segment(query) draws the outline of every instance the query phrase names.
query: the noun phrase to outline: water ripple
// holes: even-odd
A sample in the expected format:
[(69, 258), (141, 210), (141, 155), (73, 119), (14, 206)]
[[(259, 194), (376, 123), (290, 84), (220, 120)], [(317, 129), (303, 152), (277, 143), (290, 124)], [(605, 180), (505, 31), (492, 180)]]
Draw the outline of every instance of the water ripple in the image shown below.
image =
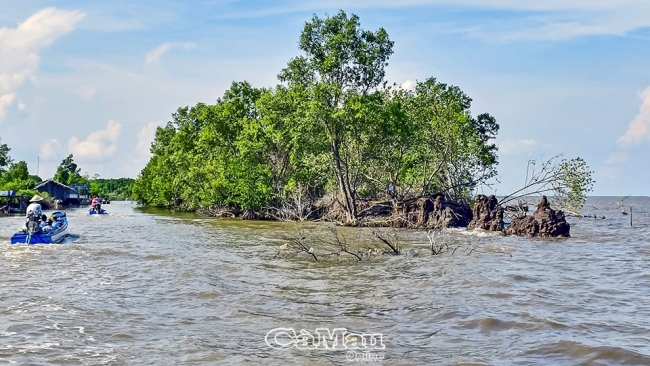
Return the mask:
[[(313, 332), (318, 328), (346, 328), (357, 333), (382, 334), (387, 348), (382, 351), (386, 364), (443, 364), (466, 365), (514, 364), (650, 364), (650, 303), (646, 300), (650, 285), (650, 198), (629, 198), (625, 203), (634, 205), (634, 227), (618, 211), (614, 198), (591, 199), (586, 207), (608, 217), (604, 220), (571, 218), (573, 238), (565, 240), (520, 239), (476, 232), (448, 231), (451, 239), (473, 243), (480, 251), (432, 257), (427, 251), (425, 232), (400, 231), (407, 255), (397, 257), (377, 256), (370, 262), (358, 264), (345, 260), (314, 263), (305, 258), (278, 258), (279, 247), (296, 231), (296, 224), (205, 219), (183, 214), (148, 214), (134, 209), (132, 204), (115, 202), (108, 206), (110, 216), (88, 216), (85, 210), (68, 210), (73, 237), (61, 245), (8, 245), (13, 230), (22, 224), (22, 217), (0, 218), (1, 279), (0, 294), (0, 362), (23, 364), (136, 364), (140, 365), (213, 364), (303, 364), (326, 365), (347, 363), (345, 351), (272, 349), (263, 341), (267, 332), (280, 326)], [(358, 229), (341, 229), (350, 240), (369, 241)], [(309, 233), (319, 236), (324, 225), (309, 223), (301, 227)]]

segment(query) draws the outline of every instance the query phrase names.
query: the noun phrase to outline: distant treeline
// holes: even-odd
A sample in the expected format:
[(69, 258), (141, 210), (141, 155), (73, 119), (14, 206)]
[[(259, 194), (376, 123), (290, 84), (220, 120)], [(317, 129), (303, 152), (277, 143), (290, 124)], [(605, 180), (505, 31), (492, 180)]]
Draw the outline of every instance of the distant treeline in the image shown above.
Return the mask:
[(135, 180), (131, 178), (124, 178), (110, 179), (98, 178), (89, 180), (91, 194), (96, 194), (103, 198), (108, 198), (112, 200), (124, 200), (129, 199), (132, 195), (132, 188)]
[(43, 180), (39, 176), (29, 174), (28, 166), (25, 161), (14, 162), (10, 155), (11, 148), (6, 144), (0, 144), (0, 191), (7, 190), (11, 190), (15, 191), (20, 195), (29, 195), (34, 193), (33, 187)]
[[(71, 154), (64, 159), (58, 167), (53, 179), (58, 182), (68, 185), (77, 184), (88, 184), (89, 188), (87, 193), (99, 195), (101, 197), (113, 200), (123, 200), (130, 197), (134, 179), (128, 178), (107, 179), (101, 178), (97, 175), (90, 177), (87, 175), (80, 175), (81, 170), (74, 161), (74, 156)], [(83, 194), (87, 192), (79, 192)]]
[(474, 188), (496, 175), (497, 147), (492, 143), (500, 127), (490, 114), (471, 115), (471, 99), (457, 87), (448, 85), (431, 78), (415, 83), (409, 89), (387, 83), (384, 79), (388, 59), (393, 52), (393, 43), (383, 28), (373, 32), (360, 29), (359, 17), (342, 12), (322, 19), (316, 16), (306, 23), (298, 43), (304, 54), (291, 59), (279, 75), (280, 85), (270, 88), (255, 88), (247, 82), (235, 82), (215, 104), (202, 104), (178, 109), (166, 126), (158, 128), (151, 147), (152, 157), (134, 184), (133, 197), (142, 204), (193, 210), (209, 206), (226, 206), (244, 210), (259, 210), (265, 207), (305, 201), (313, 202), (328, 195), (345, 211), (348, 223), (357, 219), (357, 201), (365, 199), (389, 199), (396, 202), (422, 195), (441, 192), (452, 200), (470, 200)]
[[(89, 186), (89, 193), (98, 195), (115, 200), (122, 200), (131, 197), (131, 192), (134, 180), (130, 178), (106, 179), (95, 177), (93, 178), (80, 174), (80, 169), (74, 161), (72, 154), (63, 159), (58, 167), (53, 179), (58, 182), (68, 185), (75, 184), (82, 184), (87, 183)], [(25, 161), (14, 162), (10, 155), (11, 148), (6, 144), (0, 144), (0, 191), (5, 190), (12, 190), (16, 191), (18, 195), (30, 196), (37, 193), (34, 188), (38, 183), (44, 181), (38, 176), (29, 174), (28, 166)], [(39, 195), (46, 196), (44, 192)]]

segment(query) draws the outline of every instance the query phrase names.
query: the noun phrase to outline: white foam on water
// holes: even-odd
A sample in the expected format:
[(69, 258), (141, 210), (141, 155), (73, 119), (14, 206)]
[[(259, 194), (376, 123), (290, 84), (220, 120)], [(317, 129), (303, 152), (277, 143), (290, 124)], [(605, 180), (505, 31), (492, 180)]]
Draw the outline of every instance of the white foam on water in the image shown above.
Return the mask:
[(25, 350), (42, 349), (49, 349), (54, 346), (60, 346), (60, 343), (46, 342), (48, 343), (38, 344), (34, 344), (21, 346), (20, 348), (23, 352)]
[(503, 253), (516, 251), (514, 247), (497, 246), (494, 246), (488, 245), (489, 246), (485, 246), (484, 249), (485, 251)]
[(479, 237), (494, 237), (503, 236), (503, 232), (498, 232), (485, 230), (478, 228), (471, 230), (462, 229), (458, 230), (453, 230), (461, 234)]

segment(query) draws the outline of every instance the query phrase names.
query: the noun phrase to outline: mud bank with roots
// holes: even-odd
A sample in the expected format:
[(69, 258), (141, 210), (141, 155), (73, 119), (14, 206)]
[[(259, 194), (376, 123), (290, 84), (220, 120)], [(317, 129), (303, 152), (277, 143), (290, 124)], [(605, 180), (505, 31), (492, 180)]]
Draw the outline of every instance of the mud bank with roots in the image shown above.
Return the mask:
[(468, 203), (448, 201), (442, 193), (414, 198), (400, 202), (385, 201), (357, 200), (357, 220), (351, 224), (346, 222), (346, 213), (341, 204), (334, 199), (327, 200), (323, 199), (315, 203), (298, 206), (285, 204), (266, 207), (259, 210), (239, 210), (222, 206), (217, 206), (202, 208), (197, 213), (213, 217), (226, 217), (231, 218), (240, 217), (245, 220), (312, 221), (336, 222), (342, 225), (366, 227), (385, 227), (415, 229), (436, 230), (447, 228), (467, 228), (471, 230), (477, 229), (527, 237), (570, 237), (570, 225), (566, 222), (564, 212), (552, 209), (545, 195), (543, 196), (535, 212), (531, 215), (524, 215), (513, 218), (508, 226), (504, 221), (504, 208), (500, 206), (495, 196), (476, 195), (472, 208)]

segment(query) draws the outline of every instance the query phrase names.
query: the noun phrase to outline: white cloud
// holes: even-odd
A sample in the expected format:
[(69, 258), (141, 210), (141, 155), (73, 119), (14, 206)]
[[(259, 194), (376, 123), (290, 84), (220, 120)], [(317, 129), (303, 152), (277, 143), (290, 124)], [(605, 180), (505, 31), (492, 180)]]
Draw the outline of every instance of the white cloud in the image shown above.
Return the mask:
[(21, 101), (19, 101), (18, 106), (19, 110), (22, 110), (23, 111), (27, 109), (26, 105)]
[[(423, 6), (429, 5), (434, 6), (444, 6), (469, 7), (487, 9), (502, 9), (547, 11), (570, 10), (612, 10), (624, 8), (641, 7), (646, 5), (646, 1), (642, 0), (547, 0), (543, 1), (535, 0), (404, 0), (400, 1), (388, 0), (357, 0), (354, 4), (354, 8), (393, 8)], [(298, 11), (349, 7), (349, 2), (345, 0), (328, 1), (318, 0), (302, 1), (283, 7), (269, 8), (246, 12), (252, 16), (259, 16)]]
[(615, 36), (622, 36), (639, 29), (650, 27), (650, 20), (647, 16), (650, 11), (650, 2), (648, 5), (623, 7), (584, 9), (561, 9), (556, 12), (537, 11), (530, 15), (515, 20), (505, 21), (493, 21), (486, 27), (472, 29), (468, 33), (474, 37), (488, 40), (507, 41), (549, 40), (554, 41), (561, 41), (581, 37), (602, 35)]
[(141, 128), (137, 135), (137, 144), (134, 152), (129, 156), (128, 163), (123, 166), (123, 172), (129, 176), (136, 176), (144, 167), (148, 162), (151, 156), (150, 150), (151, 144), (155, 137), (156, 128), (163, 125), (161, 120), (155, 122), (151, 122)]
[(137, 151), (139, 155), (144, 156), (148, 159), (150, 156), (150, 148), (155, 136), (155, 134), (157, 127), (161, 126), (162, 122), (158, 121), (156, 122), (151, 122), (144, 126), (137, 135), (138, 142), (137, 147)]
[(622, 152), (615, 152), (611, 154), (610, 154), (608, 158), (606, 159), (605, 164), (610, 165), (618, 165), (627, 162), (628, 158), (629, 158), (627, 154)]
[(642, 99), (642, 103), (640, 107), (640, 111), (633, 121), (629, 123), (628, 129), (625, 134), (618, 139), (617, 142), (620, 147), (630, 147), (638, 144), (645, 140), (650, 141), (650, 86), (638, 95)]
[(61, 146), (58, 140), (57, 139), (53, 139), (41, 145), (41, 148), (39, 156), (46, 160), (60, 154), (61, 150)]
[(79, 87), (77, 93), (79, 97), (85, 100), (89, 100), (93, 98), (96, 94), (98, 90), (94, 87)]
[[(643, 0), (472, 0), (405, 0), (401, 1), (385, 0), (356, 0), (352, 8), (395, 8), (435, 6), (484, 11), (499, 10), (515, 12), (516, 16), (512, 18), (505, 17), (489, 22), (475, 22), (467, 26), (454, 27), (454, 31), (459, 31), (477, 38), (493, 41), (562, 40), (585, 36), (602, 35), (624, 35), (638, 29), (650, 27), (650, 2)], [(349, 1), (339, 0), (334, 1), (312, 0), (311, 1), (291, 2), (285, 6), (261, 7), (241, 13), (219, 15), (225, 18), (263, 17), (280, 14), (342, 8), (350, 8)]]
[(629, 157), (626, 153), (620, 152), (614, 152), (609, 155), (605, 161), (604, 165), (600, 168), (598, 172), (599, 176), (608, 180), (617, 180), (621, 175), (621, 165), (628, 161)]
[(0, 98), (0, 121), (2, 121), (6, 116), (6, 112), (8, 107), (12, 105), (15, 99), (15, 93), (11, 93), (9, 94), (1, 95)]
[(416, 81), (411, 80), (407, 80), (399, 86), (401, 87), (401, 88), (406, 90), (410, 90), (414, 88), (416, 85)]
[(106, 129), (93, 132), (89, 134), (86, 140), (80, 141), (76, 136), (71, 138), (68, 145), (69, 152), (75, 155), (75, 157), (99, 160), (110, 156), (114, 154), (117, 146), (116, 143), (121, 131), (122, 125), (112, 120), (110, 120), (107, 125)]
[(152, 51), (146, 55), (146, 64), (155, 64), (159, 63), (161, 57), (168, 51), (174, 48), (178, 48), (187, 50), (196, 47), (196, 45), (192, 43), (176, 43), (169, 42), (162, 44)]
[[(109, 119), (120, 122), (122, 126), (115, 153), (106, 159), (82, 159), (75, 154), (75, 159), (83, 170), (92, 174), (98, 173), (103, 177), (135, 177), (148, 161), (149, 155), (140, 159), (138, 152), (138, 135), (142, 128), (152, 121), (167, 121), (177, 106), (193, 105), (199, 101), (211, 102), (229, 86), (233, 78), (240, 79), (236, 75), (254, 74), (251, 70), (261, 70), (267, 59), (251, 65), (244, 62), (215, 66), (202, 65), (208, 71), (212, 69), (227, 69), (230, 73), (221, 80), (210, 78), (196, 82), (180, 78), (161, 77), (160, 72), (138, 73), (132, 70), (87, 59), (79, 59), (68, 62), (70, 68), (76, 70), (75, 74), (48, 73), (39, 77), (39, 89), (51, 95), (47, 108), (37, 110), (39, 116), (50, 115), (47, 121), (42, 121), (44, 137), (41, 143), (56, 137), (61, 142), (67, 156), (68, 150), (68, 140), (73, 136), (77, 136), (79, 140), (85, 140), (90, 132), (106, 128), (106, 124)], [(80, 86), (97, 86), (97, 92), (91, 105), (81, 105), (78, 92)], [(67, 132), (74, 131), (71, 135), (65, 131), (48, 128), (44, 123), (69, 127)], [(88, 117), (88, 108), (92, 108), (96, 118)], [(34, 111), (38, 99), (27, 106)], [(131, 162), (137, 157), (141, 160), (136, 164)], [(57, 160), (57, 165), (65, 154)], [(60, 90), (69, 91), (63, 94)]]
[(537, 145), (536, 141), (531, 139), (525, 139), (516, 141), (512, 140), (506, 140), (498, 144), (499, 149), (499, 153), (506, 155), (513, 154), (528, 152), (532, 151)]
[(15, 28), (2, 27), (0, 31), (0, 121), (6, 116), (6, 110), (13, 102), (17, 90), (26, 80), (35, 78), (38, 67), (40, 50), (54, 42), (58, 38), (73, 30), (77, 22), (83, 18), (84, 14), (78, 11), (64, 11), (53, 8), (46, 8), (34, 14)]
[(601, 167), (598, 172), (599, 177), (609, 180), (616, 180), (621, 177), (621, 168), (617, 166), (613, 166), (608, 165)]

